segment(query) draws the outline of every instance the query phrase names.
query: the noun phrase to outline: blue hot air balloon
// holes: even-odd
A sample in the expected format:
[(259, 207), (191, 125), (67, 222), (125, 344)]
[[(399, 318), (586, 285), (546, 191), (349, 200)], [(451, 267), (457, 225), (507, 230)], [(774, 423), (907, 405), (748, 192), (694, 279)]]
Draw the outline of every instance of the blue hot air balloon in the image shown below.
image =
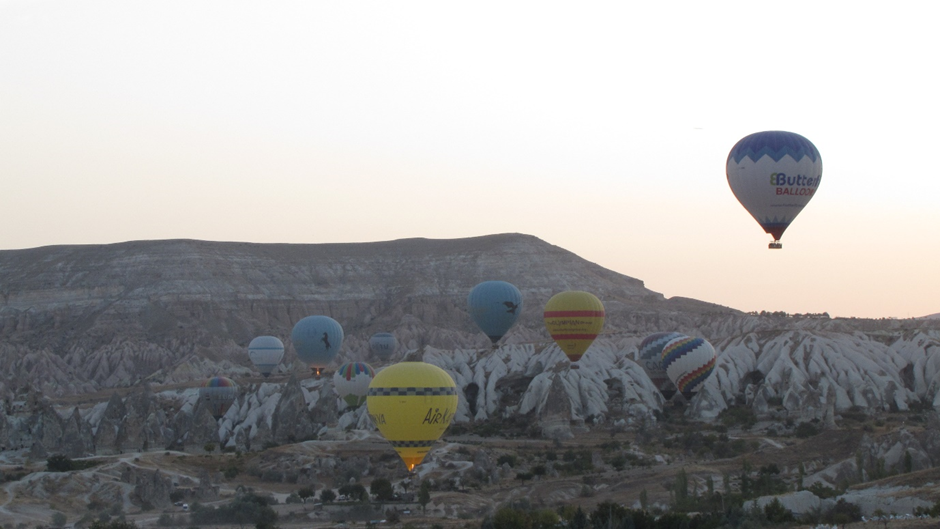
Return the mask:
[(741, 139), (730, 151), (726, 165), (727, 180), (735, 196), (765, 231), (775, 239), (768, 246), (773, 249), (783, 248), (780, 239), (789, 225), (814, 195), (821, 181), (822, 163), (819, 151), (809, 140), (798, 134), (782, 131), (766, 131), (752, 134)]
[(337, 355), (344, 339), (344, 333), (340, 324), (330, 317), (317, 315), (305, 317), (296, 323), (292, 330), (291, 337), (293, 345), (300, 359), (311, 367), (319, 378), (321, 370), (327, 366)]
[(373, 354), (381, 360), (388, 360), (396, 350), (398, 345), (397, 340), (393, 334), (385, 332), (381, 332), (373, 335), (369, 341), (370, 349)]
[(508, 331), (514, 324), (522, 312), (523, 303), (521, 292), (513, 285), (504, 281), (486, 281), (475, 286), (468, 295), (468, 310), (473, 320), (478, 326), (490, 339), (494, 346)]
[(661, 393), (666, 400), (671, 399), (677, 388), (670, 379), (662, 363), (662, 351), (665, 345), (676, 338), (683, 337), (683, 334), (675, 332), (659, 332), (650, 335), (643, 339), (638, 346), (637, 363), (643, 368), (653, 384)]

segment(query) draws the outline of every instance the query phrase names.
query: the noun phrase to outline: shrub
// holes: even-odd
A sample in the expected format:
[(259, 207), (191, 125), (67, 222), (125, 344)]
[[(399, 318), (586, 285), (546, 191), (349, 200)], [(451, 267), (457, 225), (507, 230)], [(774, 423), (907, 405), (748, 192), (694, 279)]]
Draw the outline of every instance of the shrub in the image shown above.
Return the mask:
[(810, 422), (801, 422), (796, 428), (795, 433), (796, 437), (801, 438), (806, 438), (814, 436), (818, 434), (819, 432), (818, 428)]

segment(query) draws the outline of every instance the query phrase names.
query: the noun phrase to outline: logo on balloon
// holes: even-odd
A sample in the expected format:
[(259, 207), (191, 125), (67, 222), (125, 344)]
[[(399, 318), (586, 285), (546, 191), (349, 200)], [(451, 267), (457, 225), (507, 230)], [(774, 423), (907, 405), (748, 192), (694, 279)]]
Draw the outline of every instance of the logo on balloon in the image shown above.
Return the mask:
[(811, 196), (814, 194), (821, 180), (821, 175), (814, 178), (803, 175), (789, 176), (781, 172), (770, 174), (770, 185), (776, 187), (775, 191), (776, 195), (788, 195)]
[(439, 409), (429, 409), (422, 423), (423, 424), (449, 424), (452, 414), (446, 407), (442, 413)]

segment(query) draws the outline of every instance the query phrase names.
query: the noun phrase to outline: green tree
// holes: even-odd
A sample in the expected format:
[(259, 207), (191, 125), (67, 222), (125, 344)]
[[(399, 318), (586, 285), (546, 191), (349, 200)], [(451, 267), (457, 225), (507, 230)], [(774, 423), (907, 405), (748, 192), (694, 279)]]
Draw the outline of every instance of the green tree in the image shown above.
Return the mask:
[(428, 481), (423, 481), (420, 487), (417, 498), (418, 502), (422, 507), (422, 511), (426, 514), (426, 507), (430, 500), (430, 485)]
[(648, 494), (645, 488), (640, 491), (639, 500), (642, 511), (647, 511), (649, 506)]
[(51, 518), (52, 526), (55, 527), (60, 527), (64, 526), (67, 522), (67, 518), (65, 514), (61, 512), (54, 512)]
[(336, 493), (332, 489), (326, 488), (320, 492), (320, 501), (324, 503), (332, 503), (336, 498)]
[(47, 471), (52, 472), (68, 472), (74, 469), (73, 461), (65, 455), (57, 454), (47, 458)]
[(301, 499), (305, 504), (307, 499), (312, 497), (316, 494), (312, 487), (303, 487), (297, 491), (297, 494)]
[(348, 498), (358, 501), (369, 501), (369, 495), (365, 487), (362, 484), (356, 483), (349, 486), (350, 488), (347, 492)]
[(767, 503), (764, 507), (764, 514), (767, 520), (775, 524), (789, 523), (794, 521), (794, 517), (791, 511), (785, 508), (778, 498), (774, 498), (771, 502)]
[(390, 501), (394, 496), (394, 490), (390, 480), (383, 478), (375, 478), (370, 485), (370, 493), (375, 496), (378, 501)]
[(572, 518), (570, 525), (571, 529), (587, 529), (588, 525), (588, 518), (586, 513), (579, 506), (575, 512)]
[(690, 497), (688, 489), (689, 483), (687, 473), (683, 468), (677, 472), (675, 481), (672, 488), (674, 500), (674, 509), (679, 512), (685, 512), (695, 510), (694, 498)]
[(111, 521), (96, 520), (91, 524), (90, 529), (138, 529), (135, 523), (122, 520), (109, 520)]
[(910, 451), (906, 451), (904, 458), (904, 473), (908, 473), (912, 472), (913, 468), (913, 459)]
[(493, 525), (494, 529), (523, 529), (529, 527), (524, 513), (511, 508), (512, 507), (503, 507), (497, 511), (493, 519)]

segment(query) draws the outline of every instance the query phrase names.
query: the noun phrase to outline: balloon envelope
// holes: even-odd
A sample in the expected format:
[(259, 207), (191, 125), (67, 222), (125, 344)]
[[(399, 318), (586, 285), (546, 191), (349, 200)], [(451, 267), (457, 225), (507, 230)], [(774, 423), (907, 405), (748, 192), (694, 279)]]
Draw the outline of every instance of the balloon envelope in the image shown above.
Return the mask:
[(573, 364), (577, 362), (596, 338), (604, 325), (605, 313), (603, 305), (597, 297), (587, 292), (579, 291), (567, 291), (555, 295), (546, 304), (543, 315), (546, 328), (553, 339), (559, 346)]
[(284, 355), (284, 346), (281, 340), (276, 337), (270, 336), (260, 336), (253, 339), (248, 346), (248, 352), (250, 360), (262, 375), (266, 378), (277, 367)]
[(697, 392), (713, 371), (716, 363), (716, 352), (710, 343), (703, 339), (684, 336), (672, 340), (663, 347), (662, 358), (662, 363), (670, 379), (684, 396), (689, 399)]
[(216, 376), (205, 381), (199, 391), (200, 398), (209, 409), (214, 418), (219, 419), (226, 413), (233, 403), (237, 395), (237, 386), (232, 380), (226, 377)]
[(358, 362), (350, 362), (342, 365), (334, 374), (333, 377), (334, 389), (339, 397), (343, 399), (349, 407), (357, 407), (364, 403), (367, 395), (370, 384), (375, 375), (374, 369), (366, 363)]
[(735, 196), (766, 232), (772, 235), (777, 243), (789, 225), (814, 195), (821, 181), (822, 159), (817, 149), (809, 140), (798, 134), (782, 131), (766, 131), (749, 135), (739, 141), (731, 150), (727, 159), (726, 170), (728, 182)]
[(317, 315), (305, 317), (296, 323), (292, 330), (291, 337), (293, 345), (300, 359), (311, 367), (319, 375), (321, 370), (327, 366), (337, 355), (344, 338), (344, 333), (340, 324), (330, 317)]
[(434, 442), (438, 440), (450, 424), (458, 404), (458, 397), (455, 383), (451, 376), (441, 368), (422, 362), (400, 362), (379, 372), (371, 382), (367, 399), (367, 408), (370, 416), (382, 435), (390, 442), (410, 471), (424, 459)]
[(467, 299), (469, 313), (476, 324), (490, 339), (494, 345), (502, 338), (515, 323), (522, 311), (522, 294), (513, 284), (503, 281), (486, 281), (475, 286), (470, 292)]
[(676, 338), (685, 337), (681, 333), (671, 332), (660, 332), (649, 335), (640, 342), (638, 349), (637, 361), (646, 373), (655, 387), (659, 390), (665, 399), (670, 399), (675, 393), (677, 389), (670, 379), (662, 363), (662, 351), (665, 345)]
[(393, 354), (397, 348), (398, 345), (397, 340), (393, 334), (385, 332), (381, 332), (373, 335), (369, 340), (370, 352), (381, 360), (388, 360)]

